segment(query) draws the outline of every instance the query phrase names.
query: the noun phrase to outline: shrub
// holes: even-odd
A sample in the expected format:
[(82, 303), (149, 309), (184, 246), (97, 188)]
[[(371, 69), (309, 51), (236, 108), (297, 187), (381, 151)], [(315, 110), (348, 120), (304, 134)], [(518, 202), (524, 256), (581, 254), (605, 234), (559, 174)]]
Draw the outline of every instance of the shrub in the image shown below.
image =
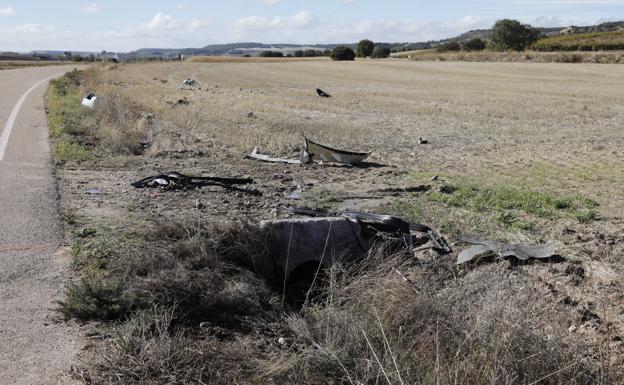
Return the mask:
[(478, 38), (474, 38), (465, 42), (462, 44), (462, 48), (467, 51), (480, 51), (485, 49), (486, 48), (486, 44), (482, 39)]
[(350, 47), (344, 46), (338, 46), (332, 51), (331, 56), (332, 60), (337, 61), (351, 61), (355, 60), (356, 55), (354, 51)]
[(355, 52), (357, 57), (364, 58), (371, 56), (372, 56), (375, 46), (375, 45), (371, 40), (365, 39), (360, 41), (357, 45), (356, 50)]
[(451, 42), (444, 43), (440, 45), (436, 48), (438, 52), (459, 51), (461, 50), (461, 44), (455, 41), (449, 41)]
[(516, 20), (503, 19), (496, 22), (492, 30), (492, 41), (495, 47), (502, 50), (510, 50), (523, 51), (524, 49), (537, 41), (540, 35), (539, 31), (527, 24), (523, 24)]
[(282, 52), (276, 51), (262, 51), (259, 55), (259, 57), (284, 57), (284, 55)]
[(372, 56), (374, 58), (386, 58), (390, 56), (391, 52), (390, 48), (386, 47), (375, 47), (373, 51)]

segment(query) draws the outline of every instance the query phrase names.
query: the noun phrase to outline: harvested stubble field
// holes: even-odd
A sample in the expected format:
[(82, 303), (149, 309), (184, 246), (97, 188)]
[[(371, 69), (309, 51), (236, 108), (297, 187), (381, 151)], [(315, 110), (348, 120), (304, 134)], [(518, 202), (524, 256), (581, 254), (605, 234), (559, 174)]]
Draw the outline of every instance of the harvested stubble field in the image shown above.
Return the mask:
[[(101, 322), (84, 326), (94, 341), (78, 374), (90, 383), (267, 383), (609, 384), (623, 382), (624, 292), (621, 258), (624, 251), (621, 123), (624, 117), (624, 72), (616, 65), (489, 63), (440, 63), (386, 60), (339, 63), (324, 61), (253, 63), (168, 63), (97, 67), (54, 84), (50, 91), (48, 105), (56, 150), (63, 209), (79, 277), (59, 309), (68, 317)], [(442, 257), (423, 249), (414, 256), (372, 256), (361, 265), (332, 267), (317, 298), (301, 307), (282, 304), (280, 285), (265, 279), (254, 262), (263, 247), (254, 225), (258, 220), (292, 216), (291, 206), (365, 210), (393, 214), (437, 228), (461, 251), (460, 235), (528, 243), (555, 239), (561, 259), (520, 265), (494, 259), (456, 268), (454, 255)], [(296, 156), (302, 145), (301, 131), (322, 142), (350, 149), (374, 150), (368, 167), (352, 168), (258, 163), (244, 158), (255, 146), (271, 154)], [(145, 176), (174, 170), (193, 175), (251, 176), (262, 197), (211, 188), (185, 191), (134, 190), (128, 184)], [(88, 90), (102, 96), (102, 103), (94, 111), (77, 109), (80, 94)], [(286, 200), (284, 192), (302, 189), (301, 201)], [(313, 90), (318, 87), (335, 96), (330, 99), (319, 98)], [(181, 86), (186, 77), (199, 81), (196, 87)], [(421, 192), (381, 191), (390, 188), (404, 188)], [(431, 143), (420, 146), (420, 136)], [(407, 284), (395, 269), (411, 280)]]

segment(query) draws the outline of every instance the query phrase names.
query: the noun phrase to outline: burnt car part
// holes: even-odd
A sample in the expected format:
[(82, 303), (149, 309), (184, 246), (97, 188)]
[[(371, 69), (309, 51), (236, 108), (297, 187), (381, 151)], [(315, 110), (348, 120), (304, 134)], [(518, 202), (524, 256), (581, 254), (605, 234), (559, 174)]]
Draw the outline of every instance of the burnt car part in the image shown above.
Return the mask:
[(173, 189), (182, 189), (199, 188), (207, 186), (218, 186), (230, 190), (242, 192), (257, 195), (262, 195), (257, 190), (253, 190), (236, 187), (242, 185), (248, 185), (254, 183), (253, 179), (247, 178), (206, 177), (189, 176), (174, 171), (163, 174), (147, 177), (131, 184), (136, 188), (150, 188)]
[[(352, 211), (347, 211), (339, 213), (334, 213), (305, 208), (297, 208), (294, 210), (295, 214), (317, 217), (333, 217), (331, 216), (343, 217), (359, 224), (365, 232), (372, 233), (382, 239), (396, 239), (400, 240), (407, 246), (419, 246), (431, 241), (432, 249), (441, 254), (450, 254), (452, 250), (445, 239), (428, 226), (420, 224), (410, 223), (400, 218), (391, 216)], [(424, 236), (411, 235), (412, 231), (425, 234)]]

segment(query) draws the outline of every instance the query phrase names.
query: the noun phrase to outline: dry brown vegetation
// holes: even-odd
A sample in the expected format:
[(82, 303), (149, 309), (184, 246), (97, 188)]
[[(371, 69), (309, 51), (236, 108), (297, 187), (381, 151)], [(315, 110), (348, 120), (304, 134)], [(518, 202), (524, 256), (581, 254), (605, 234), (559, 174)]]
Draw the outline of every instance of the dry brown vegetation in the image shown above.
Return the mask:
[(493, 51), (451, 52), (441, 53), (434, 50), (421, 50), (417, 51), (405, 52), (391, 55), (396, 58), (408, 58), (415, 61), (455, 61), (478, 62), (519, 62), (542, 63), (587, 63), (610, 64), (620, 64), (624, 63), (624, 52), (618, 51), (574, 52), (547, 52), (531, 51), (519, 52), (513, 51), (505, 52)]
[[(624, 318), (621, 256), (624, 249), (621, 158), (624, 78), (618, 66), (503, 63), (422, 63), (391, 61), (326, 62), (170, 63), (99, 67), (54, 85), (49, 94), (50, 119), (56, 143), (74, 150), (57, 152), (63, 209), (79, 276), (59, 309), (68, 317), (101, 321), (87, 326), (93, 341), (77, 374), (89, 383), (122, 384), (220, 383), (451, 384), (622, 384)], [(256, 226), (259, 219), (291, 216), (294, 204), (335, 209), (353, 208), (393, 214), (436, 227), (461, 251), (460, 234), (528, 243), (555, 239), (561, 259), (523, 264), (489, 258), (457, 268), (454, 255), (440, 256), (426, 249), (409, 256), (375, 253), (358, 265), (334, 266), (323, 275), (311, 301), (301, 307), (283, 300), (282, 282), (268, 270), (269, 243)], [(375, 149), (372, 168), (273, 165), (243, 159), (254, 146), (281, 155), (294, 155), (301, 145), (301, 130), (326, 143), (357, 149)], [(252, 176), (263, 197), (227, 192), (219, 188), (172, 191), (134, 190), (129, 182), (169, 169), (197, 175)], [(75, 109), (77, 97), (88, 90), (104, 97), (96, 110)], [(412, 193), (385, 194), (379, 191), (391, 187), (420, 187)], [(302, 202), (288, 201), (283, 193), (302, 188)], [(313, 91), (318, 86), (335, 96), (330, 99), (319, 99)], [(187, 77), (200, 81), (196, 88), (181, 85)], [(86, 188), (100, 187), (102, 194), (87, 195)], [(418, 145), (419, 136), (430, 140), (430, 145)]]

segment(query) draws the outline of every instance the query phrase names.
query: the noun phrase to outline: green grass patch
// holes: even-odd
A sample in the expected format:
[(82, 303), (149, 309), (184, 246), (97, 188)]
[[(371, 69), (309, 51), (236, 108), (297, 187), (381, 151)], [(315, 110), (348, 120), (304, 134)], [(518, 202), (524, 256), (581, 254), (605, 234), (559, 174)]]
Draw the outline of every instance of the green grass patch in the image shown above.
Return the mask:
[(62, 161), (75, 161), (79, 163), (84, 162), (89, 159), (90, 152), (85, 148), (75, 143), (73, 143), (66, 139), (58, 139), (55, 144), (55, 156), (57, 160)]
[[(513, 211), (535, 217), (547, 219), (570, 217), (583, 221), (587, 221), (596, 218), (597, 214), (595, 210), (598, 206), (597, 202), (589, 198), (580, 195), (568, 196), (556, 195), (545, 192), (526, 190), (505, 186), (484, 187), (468, 182), (458, 182), (442, 186), (439, 190), (426, 193), (430, 200), (451, 206), (464, 208), (479, 213), (493, 212), (500, 213), (499, 217), (502, 223), (508, 223), (513, 222), (509, 214), (503, 214), (507, 211)], [(529, 228), (534, 226), (527, 222), (524, 226)]]
[(130, 310), (134, 305), (134, 301), (130, 294), (124, 290), (124, 284), (121, 278), (112, 278), (92, 271), (88, 274), (83, 273), (79, 281), (71, 284), (67, 287), (65, 300), (57, 302), (57, 311), (67, 318), (74, 318), (82, 320), (89, 320), (93, 319), (102, 320), (109, 320), (117, 318)]
[(55, 155), (57, 161), (73, 161), (80, 163), (87, 161), (93, 152), (81, 145), (81, 141), (93, 130), (95, 122), (92, 111), (85, 109), (81, 106), (80, 86), (84, 72), (75, 70), (51, 82), (47, 95), (48, 124), (50, 128), (50, 134), (54, 141)]

